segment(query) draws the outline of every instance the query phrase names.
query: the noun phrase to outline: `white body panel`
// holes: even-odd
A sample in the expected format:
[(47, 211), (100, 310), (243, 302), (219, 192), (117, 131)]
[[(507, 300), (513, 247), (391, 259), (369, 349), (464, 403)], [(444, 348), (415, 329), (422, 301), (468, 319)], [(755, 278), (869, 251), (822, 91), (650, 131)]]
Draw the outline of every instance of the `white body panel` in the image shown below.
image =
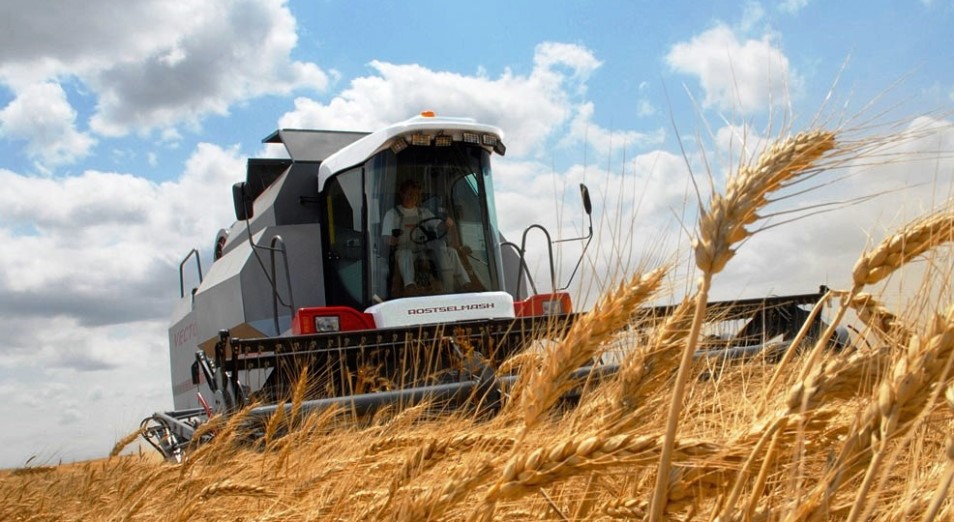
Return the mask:
[(497, 318), (515, 318), (513, 297), (505, 292), (483, 292), (433, 296), (426, 296), (393, 300), (371, 306), (365, 311), (374, 318), (376, 326), (380, 328), (409, 326), (438, 323), (450, 323), (461, 321)]

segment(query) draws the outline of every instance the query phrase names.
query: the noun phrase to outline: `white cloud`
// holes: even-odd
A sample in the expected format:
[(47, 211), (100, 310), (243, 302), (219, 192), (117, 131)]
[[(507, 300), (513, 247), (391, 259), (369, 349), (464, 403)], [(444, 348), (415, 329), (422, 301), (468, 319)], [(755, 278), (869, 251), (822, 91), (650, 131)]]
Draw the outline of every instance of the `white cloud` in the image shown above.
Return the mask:
[(56, 178), (28, 176), (0, 169), (0, 240), (6, 246), (0, 250), (0, 389), (7, 390), (0, 412), (5, 419), (31, 419), (7, 430), (0, 453), (0, 467), (21, 465), (33, 454), (43, 463), (104, 456), (116, 440), (133, 430), (144, 416), (170, 407), (166, 317), (178, 296), (177, 265), (188, 250), (198, 246), (207, 260), (216, 229), (232, 221), (230, 185), (244, 176), (244, 158), (234, 149), (199, 143), (177, 178), (160, 184), (132, 174), (88, 171), (76, 176)]
[(779, 4), (779, 9), (784, 12), (791, 14), (796, 14), (809, 4), (809, 0), (782, 0)]
[(576, 114), (570, 124), (568, 132), (561, 141), (562, 145), (584, 142), (595, 149), (601, 157), (607, 157), (615, 154), (625, 156), (631, 147), (637, 146), (644, 147), (661, 144), (665, 138), (665, 134), (661, 129), (648, 133), (627, 130), (619, 131), (613, 131), (602, 128), (593, 122), (595, 107), (592, 102), (584, 102), (576, 108)]
[[(235, 150), (200, 143), (177, 179), (159, 184), (130, 174), (89, 171), (71, 178), (39, 178), (0, 170), (0, 239), (7, 247), (0, 250), (0, 327), (2, 333), (0, 376), (9, 374), (17, 392), (9, 394), (0, 409), (4, 418), (31, 418), (29, 423), (21, 423), (0, 449), (0, 467), (20, 465), (33, 454), (46, 462), (104, 456), (116, 440), (133, 430), (143, 416), (171, 406), (168, 379), (167, 325), (164, 320), (177, 296), (176, 265), (190, 248), (211, 249), (214, 231), (230, 220), (230, 185), (244, 173), (244, 161)], [(103, 382), (110, 383), (107, 394), (100, 388)]]
[(764, 19), (765, 15), (764, 9), (761, 3), (757, 1), (751, 0), (745, 3), (742, 16), (742, 19), (739, 25), (740, 30), (744, 32), (750, 31), (759, 23)]
[(703, 106), (745, 114), (757, 113), (769, 108), (787, 105), (791, 96), (801, 92), (802, 78), (792, 70), (788, 59), (777, 46), (771, 35), (766, 35), (760, 40), (740, 41), (726, 25), (719, 25), (683, 43), (675, 44), (666, 57), (666, 62), (673, 71), (698, 77), (704, 92)]
[(179, 179), (159, 184), (128, 174), (91, 171), (69, 178), (38, 178), (0, 170), (0, 182), (6, 189), (0, 193), (0, 238), (8, 248), (0, 249), (0, 308), (4, 317), (57, 316), (74, 317), (83, 324), (114, 324), (166, 315), (175, 292), (175, 268), (181, 257), (193, 247), (211, 248), (214, 232), (230, 221), (231, 200), (229, 186), (243, 176), (244, 164), (236, 151), (200, 143)]
[[(73, 77), (98, 101), (89, 128), (106, 137), (183, 125), (195, 126), (208, 114), (226, 114), (232, 105), (257, 96), (275, 94), (284, 95), (301, 89), (322, 90), (328, 86), (328, 77), (316, 64), (293, 61), (289, 55), (297, 43), (296, 24), (284, 1), (268, 0), (157, 2), (124, 4), (118, 8), (113, 2), (103, 0), (66, 5), (35, 2), (27, 6), (9, 4), (0, 9), (6, 30), (0, 34), (0, 82), (6, 83), (17, 96), (24, 96), (35, 83), (56, 83)], [(46, 144), (30, 142), (38, 150)]]
[(58, 84), (46, 82), (31, 85), (21, 90), (16, 98), (0, 111), (0, 135), (12, 140), (27, 140), (26, 151), (28, 156), (49, 167), (72, 163), (78, 158), (86, 156), (95, 142), (89, 135), (76, 129), (76, 111), (71, 107), (64, 91)]
[[(0, 452), (0, 468), (20, 466), (35, 455), (34, 465), (55, 464), (60, 460), (68, 461), (104, 457), (117, 440), (137, 428), (141, 419), (155, 411), (170, 409), (172, 400), (166, 378), (169, 370), (164, 321), (135, 322), (124, 328), (108, 327), (88, 328), (58, 317), (47, 317), (21, 322), (14, 330), (3, 324), (4, 333), (28, 329), (29, 344), (20, 352), (4, 351), (0, 372), (0, 391), (5, 399), (0, 404), (0, 416), (9, 420)], [(75, 365), (77, 356), (96, 363), (91, 365)]]
[(265, 94), (287, 94), (302, 88), (321, 90), (327, 87), (328, 77), (314, 64), (291, 61), (288, 55), (297, 42), (294, 20), (285, 6), (277, 2), (247, 0), (241, 2), (209, 3), (189, 30), (177, 32), (175, 40), (134, 61), (116, 63), (88, 78), (100, 97), (99, 113), (91, 120), (92, 128), (105, 135), (122, 135), (129, 131), (174, 125), (184, 120), (191, 123), (208, 114), (225, 114), (232, 103)]
[(637, 103), (637, 115), (640, 117), (647, 117), (652, 116), (656, 114), (656, 109), (649, 100), (645, 99), (640, 99)]
[(376, 74), (352, 80), (350, 86), (327, 103), (305, 98), (296, 98), (294, 111), (286, 114), (280, 120), (280, 127), (297, 128), (327, 128), (345, 130), (372, 130), (407, 118), (424, 110), (434, 110), (438, 115), (455, 116), (467, 115), (485, 123), (496, 124), (507, 131), (508, 153), (518, 156), (540, 152), (546, 140), (558, 133), (571, 116), (575, 98), (585, 93), (587, 80), (600, 63), (588, 49), (575, 45), (556, 43), (545, 43), (537, 46), (534, 57), (534, 67), (529, 75), (523, 76), (506, 71), (494, 80), (483, 74), (472, 76), (431, 70), (419, 65), (399, 65), (377, 61), (370, 64)]

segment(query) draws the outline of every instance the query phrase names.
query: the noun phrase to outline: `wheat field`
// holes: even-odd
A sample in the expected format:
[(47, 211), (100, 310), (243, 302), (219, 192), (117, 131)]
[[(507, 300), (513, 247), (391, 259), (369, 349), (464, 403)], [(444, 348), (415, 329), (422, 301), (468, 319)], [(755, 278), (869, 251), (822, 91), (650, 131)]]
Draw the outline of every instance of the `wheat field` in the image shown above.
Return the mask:
[[(520, 353), (503, 365), (520, 373), (499, 415), (483, 419), (466, 410), (435, 413), (436, 405), (379, 411), (372, 418), (354, 419), (347, 411), (327, 410), (304, 417), (293, 407), (290, 414), (270, 419), (263, 439), (244, 443), (242, 413), (209, 424), (216, 434), (210, 443), (192, 449), (182, 463), (167, 463), (151, 453), (115, 456), (100, 461), (60, 466), (25, 467), (0, 473), (0, 520), (363, 520), (787, 520), (954, 520), (951, 484), (954, 473), (954, 311), (950, 298), (951, 263), (945, 252), (954, 238), (954, 208), (947, 206), (917, 218), (858, 255), (856, 265), (843, 267), (852, 285), (827, 294), (829, 336), (837, 326), (851, 328), (851, 344), (836, 352), (824, 341), (801, 336), (780, 360), (756, 359), (719, 368), (719, 378), (701, 379), (708, 362), (692, 357), (701, 344), (711, 283), (749, 236), (776, 192), (867, 150), (831, 131), (815, 130), (783, 137), (731, 174), (723, 191), (715, 191), (703, 205), (694, 235), (693, 255), (697, 281), (668, 317), (651, 323), (634, 324), (634, 312), (664, 294), (669, 265), (640, 270), (612, 288), (558, 340), (542, 350)], [(942, 289), (940, 302), (892, 310), (878, 298), (877, 288), (912, 261), (932, 259), (921, 288)], [(571, 372), (611, 348), (622, 353), (618, 373), (586, 388), (577, 405), (568, 406), (560, 397), (580, 384), (570, 380)], [(308, 383), (304, 377), (290, 401), (299, 402)], [(138, 434), (117, 442), (116, 454)]]

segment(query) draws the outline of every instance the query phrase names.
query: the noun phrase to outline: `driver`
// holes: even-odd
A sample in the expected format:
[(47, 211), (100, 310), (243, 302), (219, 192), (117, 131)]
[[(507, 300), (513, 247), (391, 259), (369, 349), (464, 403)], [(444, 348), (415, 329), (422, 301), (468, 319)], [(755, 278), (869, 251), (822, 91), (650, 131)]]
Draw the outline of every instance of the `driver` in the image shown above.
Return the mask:
[[(389, 245), (394, 249), (395, 261), (405, 286), (405, 295), (415, 295), (422, 290), (416, 285), (414, 262), (415, 257), (426, 250), (430, 254), (438, 269), (445, 292), (454, 291), (455, 281), (464, 288), (470, 287), (470, 279), (455, 249), (449, 248), (440, 237), (429, 239), (425, 236), (425, 231), (418, 228), (419, 224), (432, 219), (424, 226), (430, 230), (438, 229), (438, 221), (430, 210), (420, 206), (421, 187), (414, 179), (407, 179), (400, 185), (398, 194), (400, 203), (386, 212), (382, 222), (382, 235), (386, 237)], [(457, 224), (448, 216), (441, 224), (451, 229)]]

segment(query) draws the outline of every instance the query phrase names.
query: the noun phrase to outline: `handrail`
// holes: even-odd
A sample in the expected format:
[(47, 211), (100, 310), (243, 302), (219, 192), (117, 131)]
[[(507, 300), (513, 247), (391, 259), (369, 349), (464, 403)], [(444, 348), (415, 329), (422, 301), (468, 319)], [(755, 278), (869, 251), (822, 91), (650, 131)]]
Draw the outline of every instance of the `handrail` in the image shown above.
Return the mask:
[[(592, 206), (588, 189), (585, 184), (580, 184), (580, 187), (584, 210), (589, 222), (587, 235), (579, 237), (569, 238), (553, 241), (547, 229), (540, 224), (533, 224), (527, 227), (523, 233), (521, 244), (518, 250), (520, 261), (518, 269), (518, 279), (516, 293), (519, 299), (522, 281), (521, 271), (525, 271), (536, 295), (537, 291), (525, 262), (526, 243), (528, 234), (534, 228), (541, 230), (545, 235), (547, 240), (551, 285), (551, 292), (560, 292), (568, 288), (582, 263), (583, 257), (593, 238), (592, 213)], [(586, 240), (586, 242), (566, 285), (558, 288), (555, 272), (553, 253), (553, 243)], [(515, 243), (503, 242), (501, 246), (507, 245), (517, 249)]]
[(521, 287), (522, 275), (525, 274), (535, 295), (537, 292), (535, 282), (524, 260), (519, 246), (512, 242), (504, 241), (499, 244), (502, 247), (508, 246), (517, 252), (519, 261), (517, 269), (517, 286), (515, 292), (515, 299), (521, 299), (520, 291)]
[(201, 262), (198, 251), (194, 248), (193, 248), (180, 263), (179, 268), (180, 290), (180, 298), (184, 297), (184, 278), (183, 269), (185, 264), (191, 256), (195, 256), (197, 266), (199, 282), (201, 285), (203, 278), (202, 273)]
[[(522, 235), (522, 239), (520, 249), (520, 262), (521, 266), (525, 266), (525, 262), (526, 242), (528, 234), (532, 229), (538, 229), (542, 231), (547, 239), (548, 255), (550, 272), (551, 292), (557, 291), (553, 254), (553, 243), (550, 235), (547, 229), (541, 225), (537, 224), (532, 224), (525, 229)], [(520, 285), (521, 280), (518, 279), (517, 295), (519, 295)], [(537, 293), (535, 286), (534, 293)]]

